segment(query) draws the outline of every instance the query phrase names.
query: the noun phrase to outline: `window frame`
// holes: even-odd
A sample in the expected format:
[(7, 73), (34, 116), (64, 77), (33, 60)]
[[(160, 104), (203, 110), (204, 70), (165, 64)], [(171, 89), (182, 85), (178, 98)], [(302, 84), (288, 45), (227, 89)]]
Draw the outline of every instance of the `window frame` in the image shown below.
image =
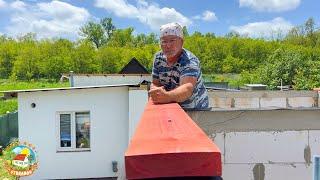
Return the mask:
[[(73, 152), (90, 151), (91, 149), (91, 131), (91, 122), (92, 122), (91, 118), (91, 114), (89, 110), (85, 110), (81, 111), (57, 111), (56, 114), (56, 146), (57, 152)], [(76, 113), (87, 113), (89, 114), (90, 128), (89, 130), (90, 134), (89, 143), (90, 141), (90, 147), (88, 148), (77, 148), (76, 145)], [(71, 130), (71, 147), (61, 147), (60, 136), (60, 115), (63, 114), (70, 114)]]

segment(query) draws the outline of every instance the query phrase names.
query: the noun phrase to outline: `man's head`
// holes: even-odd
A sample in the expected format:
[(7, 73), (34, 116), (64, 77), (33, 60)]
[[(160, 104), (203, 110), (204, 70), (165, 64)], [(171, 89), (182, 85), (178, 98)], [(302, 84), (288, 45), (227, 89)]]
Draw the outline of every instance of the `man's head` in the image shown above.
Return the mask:
[(162, 25), (160, 29), (160, 42), (161, 48), (165, 56), (169, 59), (173, 59), (180, 53), (181, 53), (183, 45), (183, 31), (181, 26), (177, 23), (171, 23), (163, 25)]

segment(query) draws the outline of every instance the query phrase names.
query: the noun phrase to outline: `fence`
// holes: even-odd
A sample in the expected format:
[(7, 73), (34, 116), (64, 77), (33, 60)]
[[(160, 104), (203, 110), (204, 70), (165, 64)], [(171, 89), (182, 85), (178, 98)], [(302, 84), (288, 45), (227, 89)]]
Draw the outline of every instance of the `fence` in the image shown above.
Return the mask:
[(18, 112), (12, 112), (14, 113), (9, 113), (3, 116), (0, 116), (0, 146), (2, 146), (6, 147), (10, 142), (13, 138), (18, 138)]

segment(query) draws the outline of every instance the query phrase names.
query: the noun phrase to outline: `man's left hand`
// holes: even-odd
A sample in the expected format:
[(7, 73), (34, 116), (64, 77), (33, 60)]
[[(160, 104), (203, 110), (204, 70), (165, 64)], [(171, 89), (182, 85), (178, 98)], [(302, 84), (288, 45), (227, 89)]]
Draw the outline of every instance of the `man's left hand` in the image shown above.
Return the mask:
[(154, 103), (157, 104), (170, 103), (172, 101), (170, 97), (169, 92), (166, 91), (162, 85), (161, 87), (157, 87), (153, 88), (149, 91), (149, 93)]

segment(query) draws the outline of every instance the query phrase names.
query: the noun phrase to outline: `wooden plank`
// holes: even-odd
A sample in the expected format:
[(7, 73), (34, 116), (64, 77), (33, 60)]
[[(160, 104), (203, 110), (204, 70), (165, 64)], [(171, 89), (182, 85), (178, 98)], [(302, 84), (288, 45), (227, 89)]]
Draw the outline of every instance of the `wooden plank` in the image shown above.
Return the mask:
[(184, 111), (177, 103), (158, 105), (154, 105), (150, 100), (147, 105), (133, 137), (125, 154), (125, 161), (126, 175), (128, 179), (138, 179), (153, 178), (168, 177), (221, 176), (222, 172), (221, 163), (221, 153), (219, 149)]

